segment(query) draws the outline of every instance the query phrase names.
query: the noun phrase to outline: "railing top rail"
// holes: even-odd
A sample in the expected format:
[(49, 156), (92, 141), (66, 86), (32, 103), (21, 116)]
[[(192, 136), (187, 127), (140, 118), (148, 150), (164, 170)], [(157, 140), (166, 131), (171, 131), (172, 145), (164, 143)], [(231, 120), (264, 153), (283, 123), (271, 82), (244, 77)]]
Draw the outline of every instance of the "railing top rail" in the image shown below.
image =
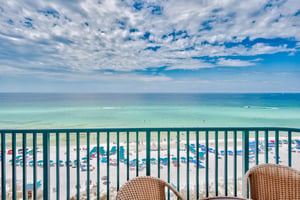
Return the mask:
[(154, 128), (60, 128), (38, 129), (0, 129), (0, 132), (4, 132), (9, 133), (13, 132), (18, 133), (24, 132), (31, 133), (49, 132), (53, 133), (60, 132), (137, 132), (137, 131), (141, 132), (154, 131), (152, 132), (161, 131), (289, 131), (300, 132), (300, 128), (277, 127), (168, 127), (156, 127)]

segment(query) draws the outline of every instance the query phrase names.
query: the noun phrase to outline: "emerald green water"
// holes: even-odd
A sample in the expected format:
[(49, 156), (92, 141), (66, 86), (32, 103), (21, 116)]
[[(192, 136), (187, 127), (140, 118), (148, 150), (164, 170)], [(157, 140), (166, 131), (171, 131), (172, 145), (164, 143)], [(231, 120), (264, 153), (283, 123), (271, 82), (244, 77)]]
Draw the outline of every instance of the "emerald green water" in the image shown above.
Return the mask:
[(300, 127), (300, 94), (41, 94), (19, 93), (0, 93), (0, 128), (76, 128), (109, 127), (119, 128), (130, 127), (217, 127), (224, 126), (228, 127), (233, 126), (237, 127), (241, 126), (266, 126), (289, 127)]

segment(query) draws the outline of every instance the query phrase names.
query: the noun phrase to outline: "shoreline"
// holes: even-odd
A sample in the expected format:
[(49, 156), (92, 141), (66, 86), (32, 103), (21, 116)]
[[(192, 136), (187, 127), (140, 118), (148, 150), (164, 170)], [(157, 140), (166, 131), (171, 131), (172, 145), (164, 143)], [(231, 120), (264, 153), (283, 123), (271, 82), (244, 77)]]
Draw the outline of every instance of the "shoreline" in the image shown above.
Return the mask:
[[(50, 136), (50, 147), (56, 147), (56, 137)], [(23, 141), (22, 137), (17, 137), (16, 148), (22, 148), (22, 141)], [(72, 138), (70, 135), (70, 146), (77, 144), (76, 134)], [(32, 138), (28, 136), (26, 141), (27, 147), (33, 147)], [(96, 137), (90, 137), (90, 146), (97, 146)], [(66, 137), (60, 137), (60, 141), (59, 146), (63, 146), (66, 147)], [(6, 135), (6, 148), (12, 148), (11, 143), (11, 136), (9, 139)], [(87, 145), (86, 136), (82, 137), (82, 134), (80, 140), (80, 145)], [(104, 139), (100, 139), (99, 146), (107, 146), (107, 142), (105, 136)], [(43, 146), (42, 140), (43, 142), (42, 136), (39, 137), (41, 138), (37, 137), (37, 146)], [(160, 144), (167, 145), (167, 140), (168, 140), (166, 136), (162, 138), (161, 136)], [(177, 144), (177, 137), (172, 136), (174, 137), (170, 137), (170, 144)], [(146, 144), (146, 140), (143, 140), (139, 135), (139, 146)], [(227, 137), (228, 145), (233, 144), (234, 140), (233, 137)], [(281, 136), (279, 134), (279, 141), (288, 140), (287, 135)], [(225, 144), (225, 139), (218, 137), (218, 144)], [(209, 138), (208, 142), (210, 145), (215, 144), (215, 138)], [(124, 136), (122, 141), (120, 137), (120, 144), (127, 145), (127, 141)], [(300, 132), (299, 134), (292, 136), (292, 142), (296, 139), (300, 139)], [(129, 144), (136, 144), (136, 138), (132, 138), (129, 140)], [(236, 139), (237, 145), (243, 142), (241, 137), (237, 137)], [(190, 137), (189, 142), (196, 144), (195, 137)], [(116, 140), (110, 139), (109, 144), (115, 145), (117, 144)], [(206, 144), (206, 139), (199, 139), (199, 144)], [(156, 143), (154, 144), (158, 145), (158, 141), (151, 138), (151, 144)], [(258, 140), (260, 142), (264, 142), (266, 137), (259, 137)], [(255, 137), (249, 136), (249, 142), (255, 141)], [(180, 143), (187, 142), (186, 138), (182, 139), (180, 136)], [(268, 140), (275, 140), (275, 136), (270, 136), (269, 134)]]

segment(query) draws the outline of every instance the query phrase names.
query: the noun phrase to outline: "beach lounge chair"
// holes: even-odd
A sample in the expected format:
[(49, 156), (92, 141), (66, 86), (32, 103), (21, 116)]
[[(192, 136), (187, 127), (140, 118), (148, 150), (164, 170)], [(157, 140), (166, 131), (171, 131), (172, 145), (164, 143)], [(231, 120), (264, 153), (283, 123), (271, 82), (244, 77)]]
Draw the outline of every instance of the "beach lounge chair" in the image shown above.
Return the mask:
[(265, 200), (282, 199), (286, 200), (291, 199), (300, 199), (300, 172), (292, 168), (286, 166), (271, 164), (264, 164), (253, 167), (246, 174), (244, 178), (244, 187), (243, 194), (245, 198), (247, 195), (247, 191), (248, 187), (246, 187), (249, 181), (249, 189), (250, 199), (257, 200), (263, 199)]
[(180, 194), (180, 193), (175, 190), (170, 184), (158, 178), (148, 176), (145, 176), (141, 177), (137, 177), (132, 179), (127, 182), (122, 186), (117, 194), (116, 200), (141, 200), (139, 199), (148, 200), (164, 200), (166, 199), (165, 188), (166, 187), (170, 189), (180, 200), (183, 200), (183, 198)]

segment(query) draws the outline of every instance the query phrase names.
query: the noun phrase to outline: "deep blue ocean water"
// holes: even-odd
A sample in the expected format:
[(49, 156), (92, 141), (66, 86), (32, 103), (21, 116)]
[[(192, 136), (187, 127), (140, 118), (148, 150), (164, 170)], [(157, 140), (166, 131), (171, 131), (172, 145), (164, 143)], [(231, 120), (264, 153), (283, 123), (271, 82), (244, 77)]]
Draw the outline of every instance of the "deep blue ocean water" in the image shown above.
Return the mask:
[(0, 128), (81, 128), (104, 127), (187, 127), (253, 126), (300, 127), (300, 94), (77, 94), (23, 93), (0, 93)]

